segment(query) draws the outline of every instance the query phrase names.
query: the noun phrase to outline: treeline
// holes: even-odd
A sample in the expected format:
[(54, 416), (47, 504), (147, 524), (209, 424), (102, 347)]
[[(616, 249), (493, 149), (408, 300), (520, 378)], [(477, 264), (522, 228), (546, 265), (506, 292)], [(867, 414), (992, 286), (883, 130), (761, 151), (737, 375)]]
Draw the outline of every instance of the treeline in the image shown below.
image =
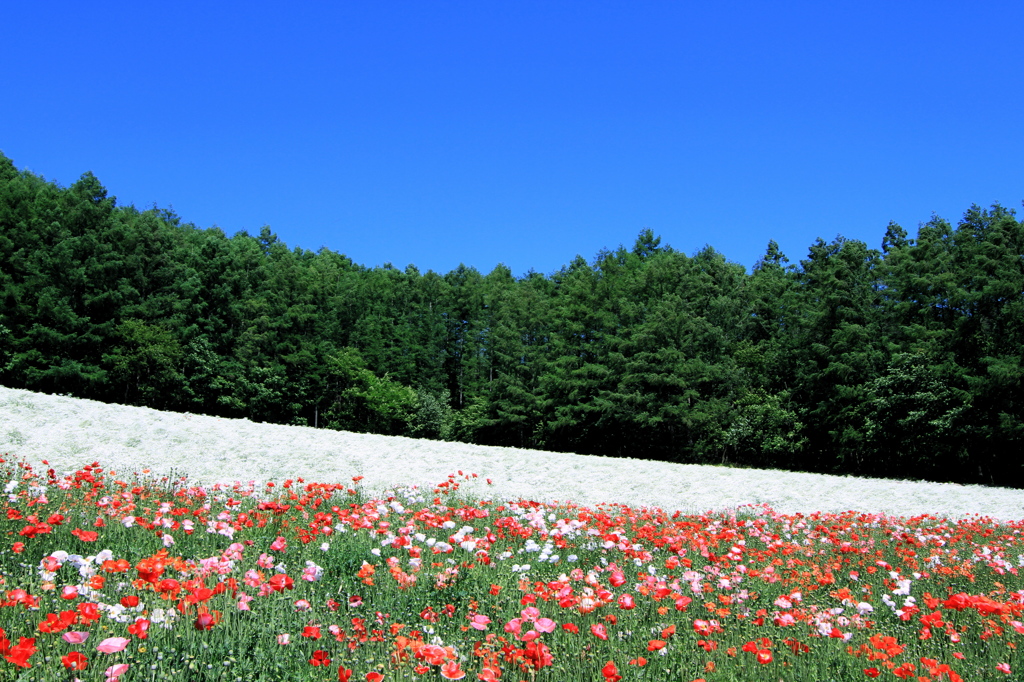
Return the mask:
[(879, 250), (843, 238), (811, 245), (807, 258), (792, 266), (773, 241), (751, 274), (709, 247), (691, 256), (665, 246), (648, 230), (631, 247), (601, 252), (590, 262), (578, 256), (558, 272), (517, 277), (501, 264), (486, 275), (464, 265), (446, 274), (391, 267), (366, 268), (331, 250), (290, 249), (266, 227), (256, 236), (195, 227), (167, 210), (119, 206), (90, 172), (67, 189), (22, 170), (0, 154), (0, 384), (119, 403), (263, 421), (613, 456), (1024, 486), (1024, 392), (1024, 227), (1006, 207), (970, 208), (956, 227), (937, 217), (920, 226), (916, 238), (890, 223)]

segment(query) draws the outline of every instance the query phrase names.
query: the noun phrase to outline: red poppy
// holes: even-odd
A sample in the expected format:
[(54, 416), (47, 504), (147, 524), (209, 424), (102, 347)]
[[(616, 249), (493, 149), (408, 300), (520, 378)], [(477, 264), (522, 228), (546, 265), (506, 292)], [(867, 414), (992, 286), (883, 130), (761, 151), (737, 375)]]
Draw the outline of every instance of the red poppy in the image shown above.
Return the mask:
[(74, 651), (61, 658), (63, 665), (67, 668), (75, 670), (83, 670), (87, 668), (88, 660), (83, 654), (77, 651)]
[(440, 667), (440, 673), (443, 678), (451, 680), (458, 680), (464, 678), (466, 674), (459, 666), (458, 662), (454, 661), (449, 661)]
[(269, 579), (268, 584), (274, 591), (281, 592), (287, 589), (294, 589), (294, 582), (292, 578), (284, 574), (276, 574)]
[(214, 615), (210, 613), (200, 613), (196, 618), (194, 625), (195, 629), (200, 630), (208, 630), (213, 628), (216, 623)]
[(605, 678), (605, 682), (619, 682), (622, 678), (618, 671), (617, 667), (613, 661), (608, 661), (606, 665), (601, 669), (602, 674)]
[(77, 610), (80, 617), (85, 621), (98, 621), (101, 616), (99, 609), (98, 604), (90, 602), (77, 604)]
[(150, 626), (150, 620), (143, 618), (139, 618), (132, 624), (128, 626), (128, 632), (140, 639), (146, 639), (148, 636), (148, 630)]
[(549, 648), (543, 643), (535, 640), (530, 642), (526, 645), (524, 658), (532, 665), (535, 670), (539, 670), (544, 667), (552, 665), (554, 660)]
[(139, 604), (139, 600), (138, 596), (132, 595), (131, 595), (120, 598), (120, 604), (126, 608), (131, 608), (135, 607)]
[(78, 528), (73, 529), (70, 533), (84, 542), (95, 542), (98, 538), (98, 533), (94, 531), (85, 531)]
[(344, 668), (343, 665), (339, 665), (338, 674), (338, 678), (339, 682), (349, 682), (352, 674), (352, 670)]
[(914, 675), (915, 669), (916, 669), (914, 665), (909, 663), (904, 663), (904, 664), (894, 669), (893, 674), (902, 679), (907, 679)]
[(308, 662), (314, 666), (328, 666), (331, 662), (328, 652), (323, 650), (317, 650), (312, 654), (312, 658)]
[(20, 637), (19, 643), (11, 648), (9, 653), (4, 658), (8, 661), (20, 667), (26, 668), (30, 668), (31, 664), (27, 661), (37, 650), (34, 638)]

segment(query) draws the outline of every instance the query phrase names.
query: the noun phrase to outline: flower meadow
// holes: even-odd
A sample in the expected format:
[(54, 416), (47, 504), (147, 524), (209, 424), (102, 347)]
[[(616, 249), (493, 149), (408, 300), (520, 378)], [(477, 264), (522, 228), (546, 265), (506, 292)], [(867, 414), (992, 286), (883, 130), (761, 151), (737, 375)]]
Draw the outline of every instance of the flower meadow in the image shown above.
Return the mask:
[(187, 477), (109, 471), (96, 462), (70, 474), (1, 459), (6, 539), (0, 551), (0, 680), (132, 682), (138, 680), (325, 680), (381, 682), (395, 680), (571, 681), (668, 680), (887, 680), (936, 681), (1021, 679), (1017, 651), (1024, 643), (1024, 522), (999, 522), (983, 517), (953, 520), (931, 515), (906, 518), (864, 513), (781, 514), (764, 505), (695, 516), (620, 505), (543, 504), (527, 500), (497, 502), (466, 497), (458, 488), (478, 475), (458, 472), (430, 488), (404, 487), (373, 495), (361, 492), (359, 475), (344, 484), (291, 480), (261, 484), (193, 485)]

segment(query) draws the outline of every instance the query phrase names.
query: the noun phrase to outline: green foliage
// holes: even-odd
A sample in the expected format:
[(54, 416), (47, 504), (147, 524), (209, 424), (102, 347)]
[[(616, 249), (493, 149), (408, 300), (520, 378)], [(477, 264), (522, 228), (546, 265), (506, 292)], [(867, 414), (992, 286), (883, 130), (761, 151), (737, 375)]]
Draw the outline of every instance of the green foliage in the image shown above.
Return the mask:
[(110, 377), (126, 386), (125, 403), (160, 407), (165, 396), (176, 391), (183, 378), (178, 368), (184, 353), (178, 341), (169, 330), (158, 325), (148, 324), (139, 319), (129, 319), (116, 326), (112, 334), (117, 343), (111, 352), (103, 355), (103, 360), (109, 367)]
[(380, 378), (367, 368), (359, 350), (352, 348), (344, 348), (336, 355), (328, 357), (332, 377), (337, 387), (332, 405), (325, 415), (329, 427), (355, 431), (381, 433), (387, 435), (410, 435), (418, 424), (429, 429), (429, 410), (421, 412), (419, 398), (416, 391), (391, 379), (386, 375)]
[(1008, 208), (972, 206), (956, 225), (934, 216), (912, 237), (896, 223), (888, 224), (879, 251), (853, 239), (817, 240), (795, 266), (772, 240), (751, 273), (708, 246), (689, 256), (664, 245), (650, 229), (641, 230), (632, 247), (601, 251), (589, 262), (579, 255), (548, 277), (533, 271), (517, 278), (502, 264), (486, 275), (465, 264), (446, 274), (391, 266), (364, 268), (337, 252), (290, 249), (265, 225), (256, 236), (197, 228), (168, 210), (119, 206), (90, 172), (65, 188), (22, 170), (0, 154), (0, 381), (10, 386), (169, 409), (281, 423), (603, 455), (894, 476), (919, 475), (945, 480), (1024, 486), (1024, 364), (1024, 226)]

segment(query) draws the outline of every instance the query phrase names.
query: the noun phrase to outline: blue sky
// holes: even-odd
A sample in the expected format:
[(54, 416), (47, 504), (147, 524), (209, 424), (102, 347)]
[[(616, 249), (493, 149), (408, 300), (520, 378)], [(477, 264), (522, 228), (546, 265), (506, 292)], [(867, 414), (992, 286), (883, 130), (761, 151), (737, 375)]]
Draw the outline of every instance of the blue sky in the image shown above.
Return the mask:
[(554, 271), (578, 254), (590, 260), (600, 248), (631, 244), (646, 227), (688, 254), (710, 244), (731, 260), (751, 268), (772, 238), (795, 263), (815, 240), (843, 235), (878, 247), (888, 221), (895, 220), (912, 232), (934, 213), (955, 222), (972, 203), (1020, 208), (1024, 193), (1024, 40), (1024, 2), (504, 2), (68, 2), (8, 3), (0, 29), (6, 65), (1, 74), (0, 149), (16, 164), (67, 186), (91, 169), (122, 205), (171, 207), (187, 222), (255, 233), (266, 223), (289, 245), (315, 250), (325, 246), (369, 267), (387, 262), (446, 272), (463, 262), (486, 273), (502, 261), (516, 274)]

